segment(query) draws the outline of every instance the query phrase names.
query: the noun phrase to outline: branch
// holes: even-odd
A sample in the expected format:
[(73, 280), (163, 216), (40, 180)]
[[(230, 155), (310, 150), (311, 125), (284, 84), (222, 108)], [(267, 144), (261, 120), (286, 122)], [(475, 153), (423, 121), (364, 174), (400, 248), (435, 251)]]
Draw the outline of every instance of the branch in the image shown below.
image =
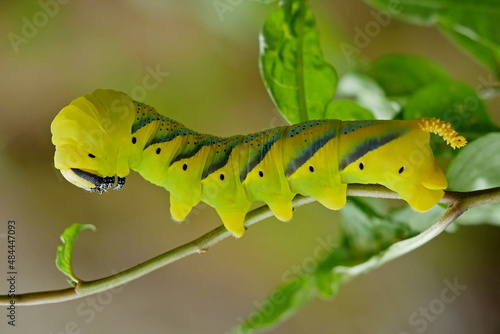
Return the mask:
[[(7, 295), (0, 295), (0, 305), (9, 305), (12, 299), (16, 305), (37, 305), (61, 302), (79, 298), (111, 289), (134, 280), (171, 263), (193, 254), (206, 252), (209, 248), (232, 235), (222, 225), (190, 242), (173, 249), (133, 267), (111, 276), (91, 281), (80, 281), (75, 287), (58, 290), (28, 293), (17, 295), (13, 298)], [(500, 187), (470, 192), (446, 192), (440, 203), (449, 204), (449, 208), (439, 220), (427, 229), (415, 237), (404, 240), (389, 247), (386, 251), (364, 263), (353, 267), (342, 267), (335, 269), (351, 274), (350, 277), (378, 266), (383, 263), (400, 256), (423, 245), (442, 232), (463, 213), (471, 208), (496, 202), (500, 202)], [(398, 195), (382, 186), (374, 185), (349, 185), (347, 195), (351, 196), (401, 199)], [(245, 225), (248, 227), (273, 215), (266, 205), (251, 211), (247, 215)], [(293, 201), (294, 207), (298, 207), (316, 201), (312, 198), (297, 195)]]

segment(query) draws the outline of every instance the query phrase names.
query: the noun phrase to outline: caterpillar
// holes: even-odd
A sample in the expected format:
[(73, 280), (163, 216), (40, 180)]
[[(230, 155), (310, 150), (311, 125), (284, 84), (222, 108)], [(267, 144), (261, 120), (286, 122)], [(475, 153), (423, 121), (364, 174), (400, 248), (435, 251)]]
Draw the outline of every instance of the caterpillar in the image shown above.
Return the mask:
[(345, 206), (347, 183), (380, 184), (394, 191), (416, 211), (426, 211), (435, 205), (443, 196), (447, 183), (446, 177), (436, 163), (430, 145), (430, 132), (438, 134), (453, 148), (465, 146), (466, 140), (452, 129), (450, 124), (435, 118), (426, 118), (419, 120), (366, 120), (362, 121), (314, 120), (288, 126), (281, 126), (249, 135), (237, 135), (225, 138), (198, 133), (158, 113), (150, 106), (134, 101), (123, 92), (100, 89), (78, 98), (61, 110), (51, 124), (52, 141), (56, 148), (54, 160), (55, 166), (68, 181), (83, 189), (101, 193), (111, 188), (121, 189), (130, 170), (138, 171), (145, 179), (170, 191), (170, 211), (174, 220), (183, 221), (195, 205), (202, 201), (215, 208), (226, 228), (236, 237), (243, 236), (245, 216), (254, 201), (264, 201), (279, 220), (287, 221), (292, 218), (292, 200), (296, 194), (311, 196), (329, 209), (338, 210)]

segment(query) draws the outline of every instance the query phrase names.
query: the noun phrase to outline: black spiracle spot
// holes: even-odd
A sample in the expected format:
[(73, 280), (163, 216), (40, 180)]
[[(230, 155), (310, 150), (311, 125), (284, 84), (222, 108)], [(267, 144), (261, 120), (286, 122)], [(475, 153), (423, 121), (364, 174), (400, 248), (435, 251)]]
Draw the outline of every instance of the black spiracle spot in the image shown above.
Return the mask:
[(312, 165), (310, 166), (309, 167), (310, 172), (314, 172), (314, 168)]
[(220, 180), (223, 181), (225, 177), (224, 174), (221, 173), (220, 176)]
[(264, 176), (264, 174), (262, 170), (259, 171), (259, 176), (262, 177)]
[(161, 148), (157, 148), (156, 151), (157, 156), (159, 153), (160, 155), (161, 149)]
[(185, 172), (187, 170), (188, 166), (187, 164), (183, 164), (182, 170), (183, 169)]
[(400, 167), (400, 169), (398, 170), (398, 174), (402, 174), (404, 172), (405, 168), (405, 166), (404, 166)]
[(132, 137), (132, 144), (136, 144), (137, 140), (136, 137)]
[(363, 162), (360, 162), (359, 165), (359, 169), (362, 170), (364, 169), (364, 165)]
[(95, 158), (96, 156), (91, 153), (88, 153), (88, 156), (91, 158)]

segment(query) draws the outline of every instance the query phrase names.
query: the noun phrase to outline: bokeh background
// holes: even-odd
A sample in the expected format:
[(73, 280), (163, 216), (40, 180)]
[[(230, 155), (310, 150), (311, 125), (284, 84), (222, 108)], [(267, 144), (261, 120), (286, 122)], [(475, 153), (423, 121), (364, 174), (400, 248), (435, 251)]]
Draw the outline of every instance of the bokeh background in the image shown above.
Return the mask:
[[(65, 288), (69, 285), (53, 264), (61, 232), (72, 223), (91, 223), (97, 225), (97, 232), (84, 231), (76, 244), (74, 262), (76, 275), (87, 280), (96, 279), (134, 265), (195, 238), (221, 224), (213, 209), (199, 206), (184, 225), (172, 223), (169, 213), (168, 193), (132, 173), (124, 190), (100, 195), (86, 193), (67, 183), (53, 166), (54, 149), (51, 143), (50, 124), (57, 112), (75, 98), (99, 88), (112, 88), (126, 92), (197, 131), (225, 136), (256, 131), (284, 124), (262, 84), (258, 69), (258, 34), (266, 17), (276, 4), (266, 5), (251, 1), (221, 1), (231, 9), (220, 15), (211, 0), (41, 1), (3, 0), (0, 6), (0, 291), (6, 293), (7, 220), (16, 219), (17, 230), (18, 293)], [(114, 292), (57, 304), (17, 308), (16, 328), (7, 325), (6, 310), (0, 307), (0, 333), (224, 333), (250, 313), (294, 266), (304, 265), (312, 256), (320, 240), (335, 239), (338, 234), (338, 214), (313, 203), (297, 210), (292, 223), (282, 223), (273, 218), (254, 225), (241, 240), (227, 239), (203, 254), (189, 257), (135, 281)], [(425, 333), (500, 333), (500, 293), (499, 289), (500, 229), (490, 226), (461, 227), (456, 233), (442, 235), (423, 247), (345, 285), (335, 300), (328, 302), (317, 299), (272, 333), (414, 333), (424, 327), (412, 325), (409, 319), (423, 308), (435, 307), (447, 282), (457, 281), (466, 287), (455, 300), (426, 321)], [(423, 28), (392, 21), (360, 51), (367, 61), (391, 52), (410, 53), (430, 58), (444, 67), (456, 78), (475, 87), (491, 75), (432, 28)], [(373, 17), (372, 9), (361, 1), (313, 1), (312, 6), (318, 20), (325, 55), (342, 75), (348, 68), (348, 62), (338, 48), (342, 41), (352, 44), (358, 26), (361, 30)], [(144, 89), (144, 78), (153, 70), (161, 73), (154, 89)], [(9, 38), (13, 34), (26, 37), (13, 44)], [(492, 106), (498, 116), (498, 100)]]

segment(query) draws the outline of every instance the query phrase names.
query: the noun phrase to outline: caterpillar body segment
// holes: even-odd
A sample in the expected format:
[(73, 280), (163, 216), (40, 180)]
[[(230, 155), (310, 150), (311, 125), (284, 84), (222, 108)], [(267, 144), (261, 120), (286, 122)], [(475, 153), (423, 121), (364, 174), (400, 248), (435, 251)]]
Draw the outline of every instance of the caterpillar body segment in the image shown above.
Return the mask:
[(173, 219), (183, 221), (194, 206), (202, 201), (215, 208), (228, 230), (238, 237), (244, 234), (244, 219), (253, 202), (264, 201), (278, 219), (286, 221), (292, 218), (292, 200), (296, 194), (311, 196), (328, 208), (337, 210), (345, 206), (347, 183), (378, 183), (395, 191), (417, 211), (427, 211), (441, 199), (447, 184), (445, 176), (436, 164), (429, 144), (430, 132), (443, 133), (458, 147), (465, 145), (465, 138), (459, 136), (443, 121), (432, 119), (413, 121), (361, 121), (315, 120), (289, 126), (283, 126), (244, 136), (240, 135), (225, 138), (197, 133), (177, 122), (159, 114), (152, 107), (133, 101), (124, 93), (111, 90), (98, 90), (75, 100), (57, 115), (51, 126), (53, 143), (56, 147), (55, 165), (70, 182), (86, 190), (102, 192), (111, 187), (121, 188), (130, 169), (138, 171), (145, 179), (170, 191), (170, 209)]
[[(412, 208), (420, 212), (430, 209), (443, 197), (443, 191), (447, 186), (446, 177), (436, 164), (432, 151), (429, 144), (430, 133), (420, 130), (417, 121), (394, 121), (395, 129), (388, 131), (377, 126), (371, 126), (372, 130), (366, 131), (374, 132), (368, 140), (358, 145), (357, 148), (342, 152), (344, 159), (341, 163), (342, 183), (375, 183), (383, 185), (396, 192), (409, 203)], [(341, 137), (341, 142), (355, 142), (354, 134)], [(363, 149), (365, 145), (377, 148), (364, 153)], [(355, 158), (349, 158), (352, 154)]]

